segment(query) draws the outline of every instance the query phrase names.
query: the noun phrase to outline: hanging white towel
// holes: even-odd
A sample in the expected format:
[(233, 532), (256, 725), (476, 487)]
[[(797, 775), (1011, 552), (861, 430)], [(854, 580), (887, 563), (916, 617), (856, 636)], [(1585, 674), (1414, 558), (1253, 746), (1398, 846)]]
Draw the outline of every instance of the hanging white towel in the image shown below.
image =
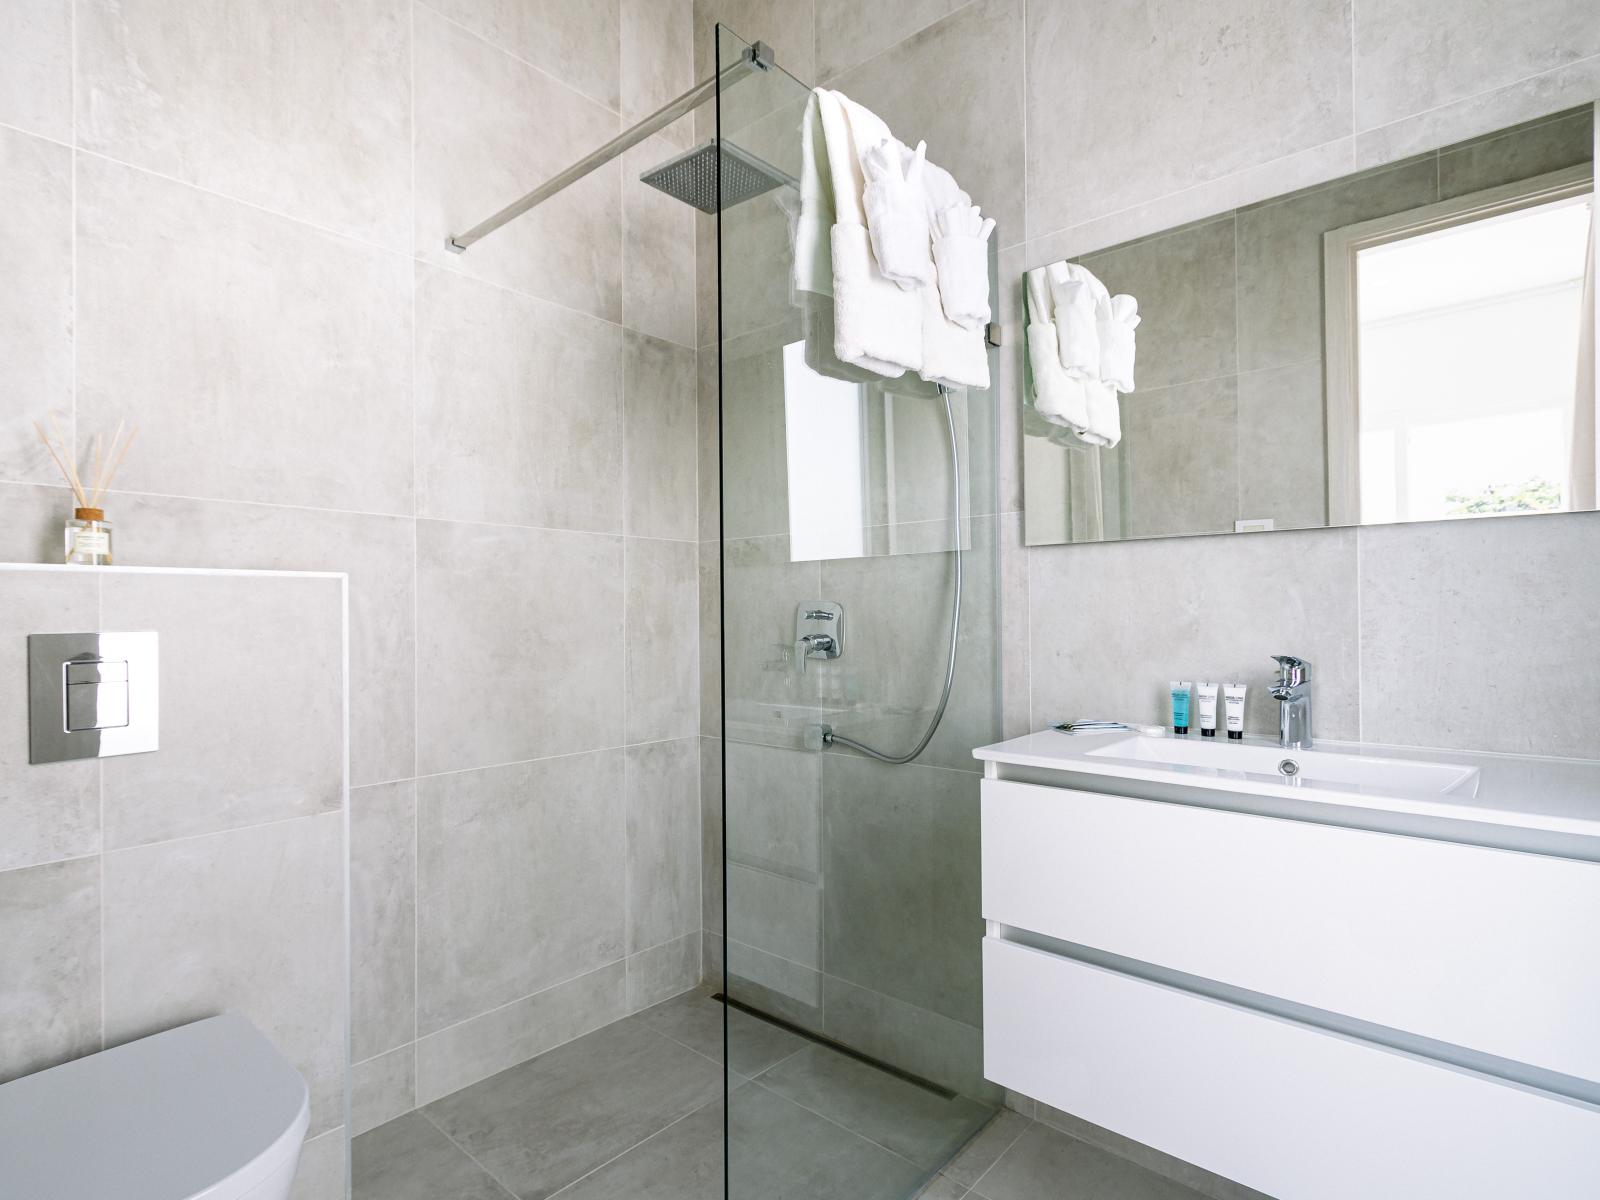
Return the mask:
[(950, 320), (943, 311), (938, 286), (931, 283), (917, 292), (922, 302), (923, 362), (919, 375), (929, 382), (986, 389), (990, 386), (987, 348), (984, 333), (967, 329)]
[(932, 285), (935, 279), (923, 180), (927, 144), (921, 141), (908, 157), (902, 145), (891, 137), (866, 150), (861, 164), (866, 181), (863, 201), (872, 245), (878, 263), (885, 276), (906, 290)]
[(1135, 329), (1141, 320), (1136, 299), (1131, 295), (1119, 294), (1112, 297), (1098, 322), (1100, 346), (1101, 378), (1121, 393), (1134, 392)]
[(993, 219), (983, 219), (977, 206), (953, 205), (938, 211), (934, 216), (933, 237), (933, 255), (944, 314), (953, 322), (967, 330), (982, 330), (990, 321), (987, 241), (995, 226)]
[(1109, 304), (1109, 296), (1103, 284), (1088, 270), (1076, 264), (1057, 262), (1045, 268), (1050, 288), (1053, 316), (1056, 325), (1062, 366), (1072, 375), (1089, 380), (1101, 379), (1099, 321), (1101, 303)]
[(1087, 428), (1089, 417), (1088, 397), (1083, 380), (1068, 374), (1061, 364), (1047, 268), (1040, 267), (1026, 272), (1027, 331), (1028, 353), (1035, 409), (1048, 421), (1077, 433)]
[(1108, 448), (1116, 446), (1121, 440), (1120, 405), (1116, 389), (1108, 382), (1102, 380), (1084, 381), (1088, 410), (1086, 426), (1079, 434), (1080, 438), (1087, 443)]
[(793, 283), (795, 291), (832, 296), (831, 232), (835, 219), (834, 191), (821, 111), (822, 89), (815, 89), (809, 96), (802, 121), (801, 134), (802, 161), (799, 182), (799, 211), (792, 218), (794, 230)]

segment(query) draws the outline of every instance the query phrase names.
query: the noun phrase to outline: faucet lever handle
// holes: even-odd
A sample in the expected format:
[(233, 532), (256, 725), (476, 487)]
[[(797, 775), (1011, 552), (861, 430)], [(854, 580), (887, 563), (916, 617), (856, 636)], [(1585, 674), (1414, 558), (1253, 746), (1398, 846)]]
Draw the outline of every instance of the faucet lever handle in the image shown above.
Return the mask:
[(1310, 663), (1303, 659), (1292, 655), (1272, 655), (1273, 660), (1279, 664), (1279, 676), (1276, 686), (1285, 687), (1294, 687), (1310, 682)]

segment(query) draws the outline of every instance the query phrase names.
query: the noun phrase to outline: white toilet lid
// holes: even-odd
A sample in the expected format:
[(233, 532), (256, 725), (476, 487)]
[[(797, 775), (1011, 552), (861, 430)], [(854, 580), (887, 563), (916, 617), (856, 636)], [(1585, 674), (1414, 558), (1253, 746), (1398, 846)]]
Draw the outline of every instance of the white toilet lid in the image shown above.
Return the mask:
[(230, 1014), (207, 1019), (98, 1053), (0, 1086), (0, 1194), (42, 1200), (177, 1200), (237, 1194), (233, 1189), (215, 1190), (227, 1180), (244, 1188), (276, 1167), (287, 1149), (297, 1150), (308, 1118), (308, 1090), (302, 1077), (245, 1017)]

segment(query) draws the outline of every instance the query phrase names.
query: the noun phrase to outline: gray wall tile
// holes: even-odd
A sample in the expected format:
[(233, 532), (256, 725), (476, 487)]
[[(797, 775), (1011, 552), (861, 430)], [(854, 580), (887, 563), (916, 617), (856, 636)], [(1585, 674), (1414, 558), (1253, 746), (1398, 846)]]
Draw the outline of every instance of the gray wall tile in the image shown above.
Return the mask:
[[(55, 483), (61, 478), (31, 426), (33, 420), (48, 428), (45, 414), (58, 411), (69, 434), (72, 403), (72, 157), (66, 148), (8, 129), (0, 128), (0, 206), (8, 216), (0, 230), (0, 276), (11, 282), (0, 296), (0, 393), (12, 398), (0, 410), (0, 478)], [(8, 73), (0, 66), (0, 80)]]
[(417, 270), (417, 449), (418, 513), (425, 517), (611, 532), (622, 528), (623, 486), (622, 332), (610, 322), (419, 263)]
[(626, 459), (626, 532), (634, 536), (693, 540), (697, 535), (698, 470), (699, 462), (695, 351), (631, 331), (627, 333), (623, 375)]
[(344, 1127), (340, 1126), (309, 1139), (303, 1144), (289, 1200), (345, 1200), (347, 1173), (347, 1144), (344, 1134)]
[(614, 321), (620, 318), (621, 284), (620, 168), (614, 164), (604, 167), (458, 256), (445, 250), (445, 238), (465, 231), (617, 134), (618, 114), (420, 6), (416, 9), (415, 86), (416, 136), (415, 250), (423, 259)]
[(1320, 360), (1288, 367), (1247, 373), (1238, 378), (1238, 436), (1237, 440), (1238, 518), (1271, 517), (1277, 529), (1320, 528), (1327, 524), (1325, 430), (1323, 371)]
[(74, 633), (98, 629), (99, 577), (0, 569), (0, 715), (0, 830), (0, 870), (96, 853), (101, 846), (100, 773), (97, 761), (84, 761), (31, 765), (27, 682), (28, 672), (27, 635), (37, 633)]
[(311, 1137), (342, 1123), (344, 1110), (345, 1022), (342, 877), (343, 817), (337, 813), (108, 853), (104, 859), (104, 980), (106, 1041), (118, 1044), (222, 1012), (240, 1012), (249, 1018), (304, 1075), (311, 1089)]
[(1351, 134), (1349, 0), (1297, 0), (1289, 5), (1263, 0), (1232, 0), (1204, 5), (1161, 3), (1110, 8), (1085, 6), (1068, 0), (1044, 0), (1028, 5), (1028, 227), (1033, 237)]
[(693, 0), (622, 0), (620, 7), (620, 85), (622, 118), (627, 122), (637, 121), (689, 89), (694, 84)]
[(106, 759), (102, 765), (105, 845), (114, 848), (334, 811), (342, 804), (343, 750), (342, 610), (339, 581), (114, 573), (103, 577), (102, 627), (109, 630), (154, 630), (160, 637), (161, 728), (159, 752)]
[(357, 1136), (411, 1110), (416, 1103), (415, 1044), (408, 1044), (371, 1059), (352, 1063), (350, 1074), (352, 1121), (352, 1136)]
[(1436, 523), (1360, 530), (1361, 735), (1379, 743), (1600, 758), (1600, 739), (1586, 701), (1592, 692), (1590, 665), (1600, 651), (1600, 628), (1595, 619), (1595, 597), (1600, 586), (1600, 516), (1576, 514)]
[(17, 0), (0, 13), (0, 122), (61, 141), (71, 138), (72, 110), (72, 6), (69, 0)]
[(697, 281), (696, 210), (642, 182), (639, 175), (672, 159), (690, 146), (687, 126), (675, 125), (625, 154), (622, 159), (624, 237), (623, 322), (629, 328), (688, 347), (696, 345), (696, 292)]
[(621, 26), (618, 0), (430, 0), (430, 6), (488, 41), (616, 111), (620, 101), (618, 44)]
[(624, 752), (615, 750), (425, 778), (418, 782), (418, 854), (419, 1032), (426, 1034), (594, 970), (623, 957), (625, 931)]
[(350, 921), (352, 1060), (359, 1062), (414, 1041), (415, 1033), (416, 931), (416, 783), (408, 781), (353, 789), (350, 795)]
[(627, 952), (633, 954), (679, 939), (700, 928), (700, 845), (699, 738), (690, 737), (630, 747), (626, 752), (627, 924)]
[(1600, 53), (1600, 25), (1588, 0), (1545, 0), (1532, 8), (1510, 7), (1492, 0), (1457, 0), (1452, 4), (1431, 0), (1394, 0), (1385, 4), (1361, 7), (1354, 25), (1356, 86), (1355, 111), (1358, 128), (1366, 129), (1505, 86)]
[(626, 963), (627, 1006), (630, 1013), (639, 1011), (688, 991), (699, 984), (702, 976), (701, 937), (697, 931), (629, 956)]
[(123, 417), (142, 431), (117, 479), (121, 488), (157, 493), (389, 513), (411, 512), (409, 345), (412, 270), (404, 259), (99, 159), (81, 158), (78, 165), (78, 408), (81, 420), (107, 432)]
[(820, 80), (830, 80), (841, 72), (881, 53), (961, 7), (965, 0), (901, 0), (897, 3), (863, 5), (850, 0), (816, 0), (817, 75)]
[(237, 13), (204, 4), (185, 4), (180, 15), (151, 0), (89, 0), (76, 8), (77, 138), (85, 148), (295, 217), (396, 248), (405, 246), (409, 179), (408, 6), (398, 0), (363, 0), (331, 6), (311, 0), (250, 7)]
[[(423, 773), (510, 762), (619, 744), (623, 712), (623, 618), (621, 538), (510, 527), (423, 521), (418, 525), (418, 677), (429, 682), (418, 694), (418, 761)], [(502, 719), (507, 711), (518, 713), (516, 721)]]
[(1133, 538), (1230, 531), (1237, 516), (1237, 377), (1230, 376), (1153, 390), (1144, 388), (1121, 398), (1124, 439), (1119, 448), (1126, 488), (1125, 531)]
[(699, 727), (698, 550), (696, 543), (629, 538), (625, 542), (626, 603), (626, 738), (631, 743), (694, 736)]
[(1438, 156), (1440, 199), (1455, 197), (1591, 161), (1594, 153), (1594, 122), (1591, 108), (1557, 118), (1478, 139)]
[(0, 978), (6, 981), (0, 992), (0, 1083), (101, 1049), (100, 863), (93, 857), (0, 872)]
[(722, 785), (722, 739), (712, 737), (700, 737), (701, 865), (702, 929), (719, 932), (722, 928), (724, 845)]

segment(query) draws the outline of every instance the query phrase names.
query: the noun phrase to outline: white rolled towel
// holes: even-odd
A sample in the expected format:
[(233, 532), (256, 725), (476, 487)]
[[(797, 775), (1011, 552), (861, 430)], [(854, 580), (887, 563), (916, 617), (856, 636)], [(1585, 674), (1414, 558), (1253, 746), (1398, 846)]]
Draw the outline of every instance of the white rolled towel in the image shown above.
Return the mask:
[(933, 226), (933, 257), (937, 270), (938, 288), (944, 313), (952, 321), (970, 330), (982, 330), (990, 322), (989, 285), (987, 241), (995, 226), (994, 220), (983, 218), (977, 205), (954, 205), (935, 212)]
[(892, 138), (886, 138), (862, 153), (861, 164), (865, 180), (863, 202), (874, 254), (884, 276), (904, 289), (912, 290), (933, 284), (935, 273), (923, 187), (923, 175), (926, 163), (926, 142), (919, 142), (913, 153)]
[(1091, 273), (1075, 264), (1056, 262), (1045, 268), (1060, 348), (1061, 364), (1068, 373), (1082, 379), (1095, 380), (1100, 378), (1099, 304), (1105, 289)]
[(983, 331), (968, 329), (950, 320), (943, 311), (938, 287), (930, 285), (919, 292), (922, 300), (923, 360), (919, 373), (924, 380), (935, 383), (986, 389), (991, 385), (986, 341)]
[(889, 377), (897, 377), (907, 370), (920, 370), (923, 363), (923, 303), (920, 291), (905, 291), (882, 275), (872, 254), (866, 225), (838, 223), (831, 230), (834, 306), (834, 350), (840, 361)]
[(1126, 393), (1134, 391), (1135, 329), (1141, 320), (1136, 299), (1130, 295), (1119, 294), (1110, 298), (1108, 305), (1098, 321), (1100, 348), (1100, 377), (1118, 391)]

